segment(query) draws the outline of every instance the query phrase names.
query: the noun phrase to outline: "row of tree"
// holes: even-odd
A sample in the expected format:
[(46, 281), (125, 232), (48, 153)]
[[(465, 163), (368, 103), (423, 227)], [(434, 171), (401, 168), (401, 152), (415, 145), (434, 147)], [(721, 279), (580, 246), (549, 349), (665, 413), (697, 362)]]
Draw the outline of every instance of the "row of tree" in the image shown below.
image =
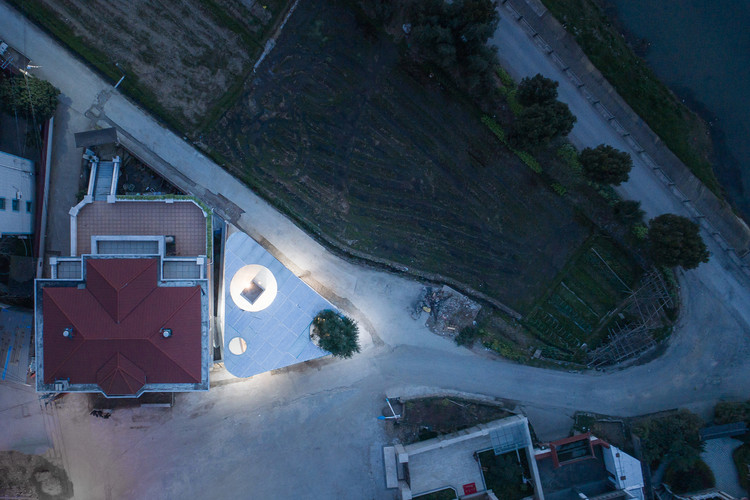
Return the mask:
[(39, 125), (54, 115), (58, 102), (59, 90), (47, 81), (29, 76), (13, 76), (2, 78), (0, 82), (0, 105), (4, 111), (35, 119)]
[[(524, 108), (517, 118), (514, 131), (517, 142), (535, 145), (543, 144), (557, 137), (567, 135), (572, 129), (575, 119), (565, 104), (558, 101), (557, 82), (538, 74), (533, 77), (523, 79), (518, 86), (516, 98)], [(656, 264), (669, 267), (681, 266), (686, 269), (696, 268), (701, 262), (708, 262), (709, 253), (699, 233), (699, 226), (688, 218), (670, 214), (665, 214), (650, 220), (647, 237), (651, 256)], [(594, 148), (585, 148), (578, 157), (584, 175), (593, 183), (619, 185), (628, 180), (633, 163), (630, 155), (611, 146), (602, 144)], [(636, 208), (629, 210), (639, 217), (643, 214), (637, 202), (633, 202)]]
[(421, 60), (431, 63), (441, 70), (451, 75), (474, 96), (486, 95), (493, 87), (492, 69), (498, 64), (495, 48), (487, 45), (487, 41), (494, 33), (499, 22), (496, 2), (491, 0), (456, 0), (449, 2), (442, 0), (421, 0), (411, 4), (407, 15), (411, 22), (410, 41), (413, 54)]
[(511, 137), (516, 144), (521, 147), (536, 147), (547, 144), (555, 138), (567, 136), (572, 129), (577, 119), (570, 110), (568, 105), (558, 100), (557, 82), (538, 74), (531, 78), (524, 78), (518, 86), (516, 98), (523, 108), (516, 118), (512, 130)]

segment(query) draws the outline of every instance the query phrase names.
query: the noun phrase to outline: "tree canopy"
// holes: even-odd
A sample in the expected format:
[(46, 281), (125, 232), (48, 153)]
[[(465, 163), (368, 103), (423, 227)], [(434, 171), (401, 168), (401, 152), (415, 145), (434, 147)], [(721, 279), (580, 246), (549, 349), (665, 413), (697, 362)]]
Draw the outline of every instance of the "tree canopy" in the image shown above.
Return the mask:
[(582, 166), (584, 174), (593, 181), (602, 184), (607, 184), (618, 185), (627, 181), (629, 177), (629, 173), (633, 166), (632, 159), (628, 153), (616, 149), (608, 145), (601, 144), (595, 148), (587, 148), (582, 151), (580, 155), (580, 162)]
[(534, 104), (523, 109), (515, 121), (513, 131), (513, 140), (521, 146), (536, 146), (544, 144), (555, 138), (567, 135), (572, 129), (576, 119), (566, 104), (556, 100), (545, 104)]
[(545, 77), (540, 74), (536, 74), (533, 78), (526, 77), (522, 79), (518, 86), (516, 97), (520, 104), (527, 107), (536, 104), (542, 104), (549, 103), (557, 99), (559, 82), (550, 79)]
[(683, 410), (673, 415), (648, 419), (637, 424), (633, 427), (633, 432), (641, 438), (642, 452), (651, 465), (667, 457), (675, 463), (678, 469), (685, 469), (692, 465), (699, 456), (704, 444), (700, 440), (699, 431), (703, 424), (702, 420), (696, 414)]
[(361, 350), (358, 341), (359, 328), (356, 323), (348, 317), (339, 314), (332, 310), (323, 310), (313, 320), (313, 330), (312, 334), (316, 339), (320, 347), (325, 350), (338, 357), (345, 358), (349, 358)]
[(409, 13), (412, 28), (410, 36), (415, 50), (420, 56), (444, 70), (459, 77), (470, 91), (490, 82), (490, 68), (497, 63), (494, 48), (487, 47), (486, 43), (497, 27), (499, 20), (495, 0), (456, 0), (450, 3), (442, 0), (426, 0), (413, 3)]
[(694, 222), (684, 217), (671, 214), (663, 214), (651, 220), (649, 224), (648, 240), (652, 259), (657, 264), (670, 267), (681, 266), (685, 269), (694, 269), (701, 263), (708, 262), (710, 254), (699, 233), (699, 226)]
[(30, 76), (24, 77), (13, 77), (5, 78), (0, 81), (0, 102), (5, 110), (12, 113), (19, 113), (25, 116), (34, 117), (39, 124), (50, 118), (55, 112), (58, 102), (59, 90), (47, 81)]

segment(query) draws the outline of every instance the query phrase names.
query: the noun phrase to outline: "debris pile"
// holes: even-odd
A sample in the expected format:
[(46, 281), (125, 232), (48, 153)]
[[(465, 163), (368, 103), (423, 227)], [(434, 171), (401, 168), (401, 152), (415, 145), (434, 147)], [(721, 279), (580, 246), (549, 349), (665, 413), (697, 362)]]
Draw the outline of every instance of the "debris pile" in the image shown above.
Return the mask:
[(455, 290), (445, 285), (441, 288), (423, 287), (421, 294), (413, 305), (412, 317), (419, 319), (423, 313), (427, 313), (426, 325), (432, 332), (442, 336), (454, 337), (464, 328), (473, 324), (481, 306)]

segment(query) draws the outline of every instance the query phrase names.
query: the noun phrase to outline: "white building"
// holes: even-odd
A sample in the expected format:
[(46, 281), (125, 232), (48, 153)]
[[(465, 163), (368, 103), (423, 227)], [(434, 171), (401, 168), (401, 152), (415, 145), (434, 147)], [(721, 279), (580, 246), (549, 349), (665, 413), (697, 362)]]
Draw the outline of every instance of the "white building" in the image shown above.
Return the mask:
[(11, 235), (32, 235), (34, 226), (34, 190), (35, 186), (34, 173), (35, 169), (33, 161), (22, 158), (6, 153), (0, 152), (0, 236)]

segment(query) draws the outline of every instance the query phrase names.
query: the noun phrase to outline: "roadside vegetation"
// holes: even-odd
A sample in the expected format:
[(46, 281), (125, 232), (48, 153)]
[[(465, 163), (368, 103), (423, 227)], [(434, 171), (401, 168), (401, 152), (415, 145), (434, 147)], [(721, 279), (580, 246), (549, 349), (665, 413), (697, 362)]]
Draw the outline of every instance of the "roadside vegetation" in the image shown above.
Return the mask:
[(648, 237), (650, 254), (656, 264), (667, 267), (681, 266), (685, 269), (694, 269), (701, 263), (708, 262), (710, 254), (699, 233), (699, 225), (688, 218), (671, 214), (663, 214), (651, 220), (649, 224)]
[(34, 122), (39, 126), (53, 116), (58, 104), (58, 97), (61, 91), (48, 82), (32, 76), (11, 76), (0, 79), (0, 104), (3, 110), (15, 116), (19, 115)]
[[(714, 408), (714, 424), (719, 425), (730, 424), (740, 422), (744, 422), (749, 429), (750, 427), (750, 401), (738, 401), (734, 402), (724, 401), (716, 404)], [(746, 490), (750, 489), (750, 445), (750, 431), (734, 438), (745, 442), (733, 452), (733, 460), (735, 464), (740, 484)]]
[(574, 38), (586, 55), (631, 107), (707, 187), (718, 196), (722, 197), (721, 188), (711, 166), (710, 159), (712, 148), (705, 123), (677, 99), (675, 95), (661, 82), (643, 60), (636, 55), (626, 41), (598, 6), (595, 0), (543, 0), (544, 4)]
[(667, 462), (664, 481), (676, 493), (700, 491), (715, 486), (715, 479), (711, 470), (700, 457), (704, 444), (700, 439), (699, 432), (703, 425), (701, 418), (685, 409), (675, 413), (663, 416), (648, 417), (636, 423), (633, 427), (633, 433), (640, 437), (644, 461), (645, 459), (653, 470), (662, 462)]
[(750, 474), (747, 473), (750, 471), (750, 444), (746, 443), (736, 449), (733, 453), (733, 458), (738, 474), (740, 485), (747, 491), (750, 487)]

